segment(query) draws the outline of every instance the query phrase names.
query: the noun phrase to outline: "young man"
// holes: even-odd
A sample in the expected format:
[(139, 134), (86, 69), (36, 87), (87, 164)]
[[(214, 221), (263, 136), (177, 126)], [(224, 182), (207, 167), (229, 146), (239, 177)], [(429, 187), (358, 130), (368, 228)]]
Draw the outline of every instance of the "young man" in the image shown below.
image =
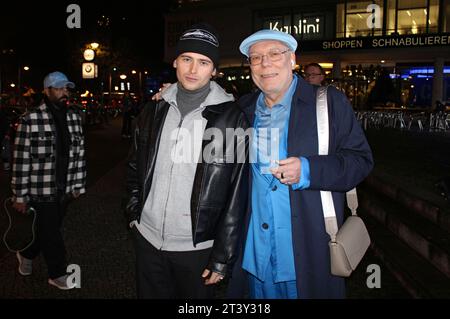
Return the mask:
[(16, 133), (11, 185), (14, 196), (13, 208), (24, 214), (29, 206), (33, 207), (36, 212), (36, 238), (32, 245), (22, 252), (16, 252), (19, 263), (19, 273), (24, 276), (32, 274), (32, 259), (42, 252), (48, 267), (48, 283), (60, 289), (71, 289), (76, 286), (72, 283), (67, 281), (65, 249), (61, 229), (62, 221), (67, 209), (67, 205), (70, 200), (77, 197), (85, 192), (85, 185), (86, 175), (82, 121), (77, 109), (66, 106), (69, 95), (68, 89), (75, 87), (74, 83), (70, 82), (62, 72), (54, 72), (47, 75), (44, 80), (44, 88), (45, 96), (43, 104), (24, 115), (21, 120)]
[[(320, 194), (321, 190), (332, 192), (338, 224), (342, 225), (345, 192), (353, 188), (367, 176), (373, 165), (371, 151), (361, 128), (346, 97), (331, 86), (328, 90), (328, 109), (330, 125), (329, 156), (318, 155), (318, 142), (316, 108), (316, 88), (291, 72), (296, 64), (297, 41), (289, 34), (272, 30), (260, 30), (247, 38), (240, 44), (240, 51), (248, 57), (253, 81), (260, 90), (241, 98), (239, 102), (256, 132), (258, 141), (251, 144), (250, 154), (257, 154), (256, 161), (250, 165), (250, 202), (242, 244), (242, 260), (236, 264), (230, 288), (230, 297), (243, 297), (243, 283), (248, 282), (249, 298), (341, 298), (345, 296), (344, 279), (331, 275), (328, 243), (330, 239), (326, 232)], [(270, 144), (274, 139), (279, 151), (274, 155), (279, 159), (273, 162), (261, 161), (273, 156), (271, 148), (259, 146)], [(268, 134), (257, 134), (264, 130), (272, 133), (272, 137)]]
[[(216, 74), (219, 56), (219, 43), (215, 31), (208, 25), (196, 25), (185, 31), (179, 39), (176, 50), (177, 57), (173, 62), (178, 82), (162, 92), (162, 100), (155, 104), (146, 106), (138, 119), (134, 135), (134, 144), (130, 154), (127, 185), (129, 200), (127, 207), (133, 230), (136, 252), (136, 270), (137, 292), (139, 298), (213, 298), (212, 285), (223, 279), (231, 270), (235, 259), (236, 249), (246, 203), (246, 138), (226, 139), (218, 138), (227, 136), (226, 129), (247, 128), (248, 123), (244, 114), (234, 101), (232, 95), (228, 94), (210, 78)], [(211, 131), (216, 132), (211, 143)]]

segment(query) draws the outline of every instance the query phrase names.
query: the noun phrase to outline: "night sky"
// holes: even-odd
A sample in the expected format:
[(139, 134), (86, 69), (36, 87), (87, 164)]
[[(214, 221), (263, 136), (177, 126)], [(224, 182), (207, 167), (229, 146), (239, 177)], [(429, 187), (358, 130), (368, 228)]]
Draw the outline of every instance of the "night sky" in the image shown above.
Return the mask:
[[(122, 2), (102, 1), (79, 1), (75, 0), (67, 1), (16, 1), (12, 0), (11, 3), (2, 2), (0, 9), (0, 51), (11, 47), (16, 50), (13, 56), (1, 56), (4, 76), (12, 66), (10, 65), (18, 62), (23, 65), (30, 65), (33, 71), (33, 76), (39, 78), (47, 73), (56, 69), (70, 73), (71, 69), (68, 61), (75, 48), (81, 43), (102, 42), (98, 37), (98, 30), (97, 20), (103, 15), (111, 17), (111, 27), (109, 31), (116, 38), (125, 38), (130, 56), (137, 66), (144, 66), (161, 62), (163, 57), (164, 41), (164, 19), (163, 15), (168, 9), (171, 1), (144, 1), (127, 0)], [(70, 3), (77, 3), (81, 9), (81, 29), (67, 29), (66, 20), (70, 14), (65, 11)]]

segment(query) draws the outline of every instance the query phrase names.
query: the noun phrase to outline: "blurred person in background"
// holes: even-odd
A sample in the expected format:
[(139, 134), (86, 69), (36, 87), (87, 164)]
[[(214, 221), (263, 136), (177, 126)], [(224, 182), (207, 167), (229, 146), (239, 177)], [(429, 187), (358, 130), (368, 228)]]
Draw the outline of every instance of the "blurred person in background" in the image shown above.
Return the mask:
[(68, 281), (66, 254), (63, 236), (61, 230), (62, 222), (66, 212), (68, 203), (85, 192), (86, 173), (82, 121), (78, 108), (68, 107), (69, 89), (75, 87), (74, 83), (69, 81), (62, 72), (54, 72), (47, 75), (44, 80), (44, 88), (45, 96), (41, 105), (25, 113), (20, 120), (15, 139), (11, 186), (13, 194), (13, 208), (20, 213), (26, 213), (29, 207), (33, 207), (36, 212), (36, 238), (30, 247), (16, 254), (19, 263), (18, 271), (22, 276), (32, 275), (33, 266), (33, 259), (42, 253), (48, 268), (48, 283), (60, 289), (67, 290), (75, 287), (75, 283)]

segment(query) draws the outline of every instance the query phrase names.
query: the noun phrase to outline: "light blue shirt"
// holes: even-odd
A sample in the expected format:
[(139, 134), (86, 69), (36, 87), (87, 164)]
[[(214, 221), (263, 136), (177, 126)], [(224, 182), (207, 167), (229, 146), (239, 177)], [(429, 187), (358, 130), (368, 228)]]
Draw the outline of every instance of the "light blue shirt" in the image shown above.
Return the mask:
[[(255, 160), (251, 165), (253, 179), (252, 184), (252, 212), (246, 242), (242, 267), (260, 280), (264, 280), (267, 267), (271, 263), (274, 283), (295, 280), (295, 273), (292, 243), (291, 218), (291, 212), (289, 194), (289, 186), (283, 184), (270, 173), (269, 169), (276, 166), (274, 160), (287, 158), (287, 141), (290, 111), (292, 100), (297, 84), (297, 78), (294, 74), (294, 78), (288, 90), (280, 103), (270, 108), (265, 105), (263, 93), (259, 97), (256, 105), (255, 118), (255, 131), (251, 147), (251, 154)], [(309, 163), (306, 158), (300, 157), (302, 168), (300, 182), (291, 186), (295, 190), (309, 188)]]

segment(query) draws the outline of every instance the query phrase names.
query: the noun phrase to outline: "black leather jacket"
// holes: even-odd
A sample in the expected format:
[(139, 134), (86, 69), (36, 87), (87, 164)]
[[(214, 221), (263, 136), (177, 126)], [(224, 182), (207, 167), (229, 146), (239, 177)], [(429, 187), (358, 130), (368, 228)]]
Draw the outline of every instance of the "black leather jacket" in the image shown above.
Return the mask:
[[(234, 138), (234, 159), (227, 159), (225, 151), (221, 154), (214, 155), (212, 162), (207, 163), (203, 160), (197, 166), (193, 187), (191, 201), (191, 212), (193, 245), (213, 239), (214, 243), (207, 269), (225, 275), (230, 272), (236, 257), (237, 242), (241, 231), (247, 203), (248, 185), (248, 148), (249, 138), (242, 139)], [(134, 131), (134, 143), (129, 155), (127, 178), (127, 185), (128, 203), (126, 209), (130, 221), (135, 220), (139, 221), (145, 201), (150, 191), (163, 125), (170, 106), (164, 101), (156, 103), (152, 102), (146, 105), (142, 113), (137, 120), (136, 127)], [(227, 149), (226, 128), (241, 128), (245, 131), (249, 126), (249, 122), (236, 102), (227, 102), (222, 104), (207, 106), (201, 115), (208, 121), (205, 129), (213, 127), (219, 129), (223, 135), (223, 150)], [(237, 162), (237, 148), (241, 146), (245, 145), (245, 162)], [(206, 145), (215, 141), (203, 140), (202, 153)]]

